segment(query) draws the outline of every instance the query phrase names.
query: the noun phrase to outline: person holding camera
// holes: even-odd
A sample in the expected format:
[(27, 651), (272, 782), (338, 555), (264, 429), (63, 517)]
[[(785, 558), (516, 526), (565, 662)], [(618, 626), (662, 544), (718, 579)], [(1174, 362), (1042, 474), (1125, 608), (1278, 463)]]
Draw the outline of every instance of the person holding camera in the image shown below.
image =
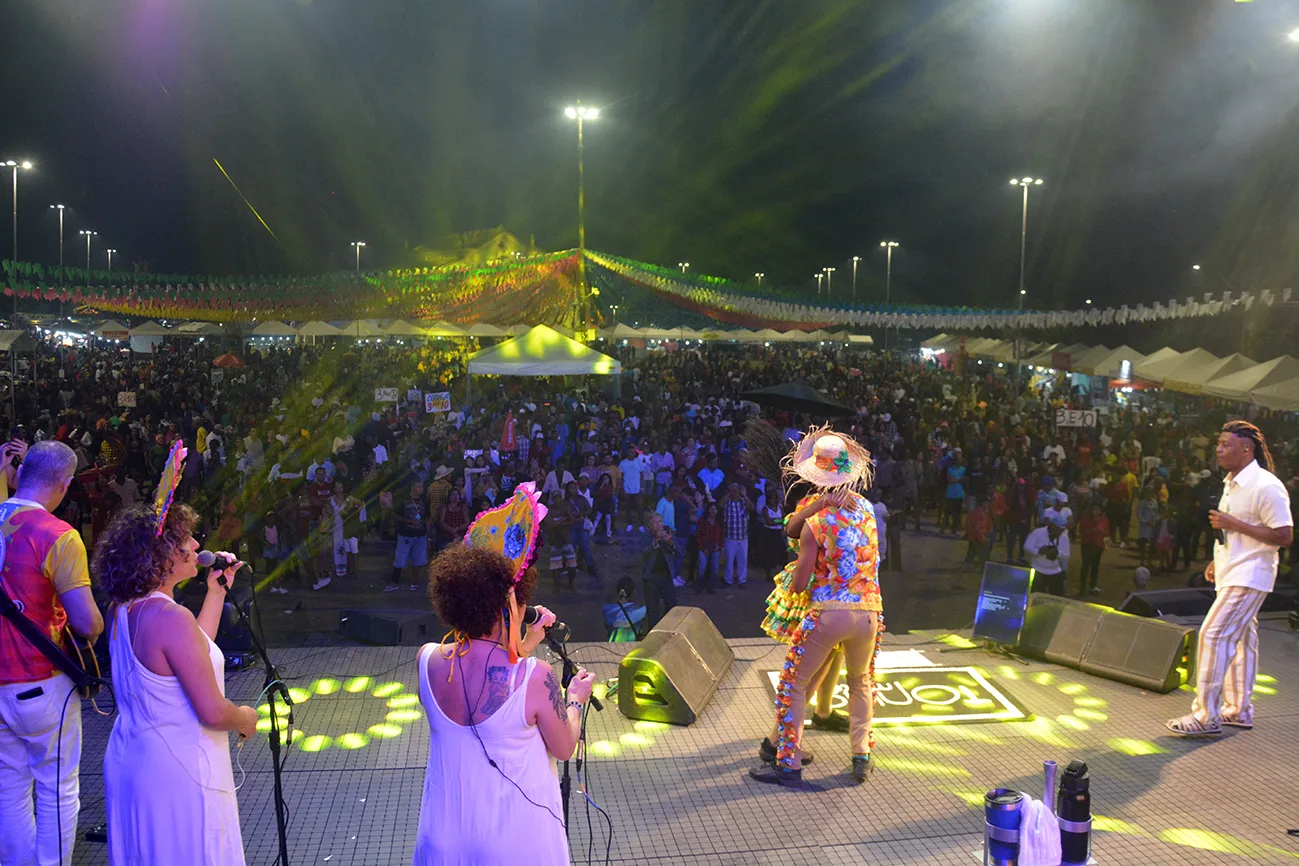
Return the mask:
[(255, 735), (259, 716), (253, 706), (238, 706), (225, 697), (224, 656), (214, 642), (230, 582), (243, 563), (212, 569), (207, 578), (206, 596), (198, 617), (172, 599), (175, 586), (198, 575), (198, 542), (192, 534), (199, 517), (190, 507), (178, 504), (159, 515), (151, 503), (120, 511), (96, 545), (92, 568), (99, 586), (111, 602), (110, 652), (118, 711), (103, 762), (110, 864), (193, 863), (239, 866), (245, 862), (228, 736), (233, 729), (244, 739)]
[[(16, 436), (9, 441), (0, 446), (0, 501), (8, 500), (10, 492), (16, 489), (18, 470), (28, 451), (28, 443), (22, 438)], [(17, 428), (15, 432), (22, 432), (22, 428)]]
[(1031, 567), (1035, 570), (1036, 577), (1041, 579), (1043, 589), (1051, 595), (1065, 596), (1065, 578), (1067, 574), (1070, 554), (1070, 545), (1067, 533), (1067, 518), (1057, 510), (1047, 515), (1046, 524), (1030, 532), (1024, 544), (1024, 551), (1029, 554)]
[(554, 760), (569, 760), (579, 741), (584, 710), (596, 679), (581, 668), (565, 688), (550, 667), (530, 657), (555, 621), (553, 612), (538, 606), (533, 623), (523, 626), (525, 606), (536, 586), (535, 541), (546, 509), (537, 502), (530, 483), (521, 485), (507, 504), (478, 516), (462, 544), (448, 545), (429, 567), (429, 595), (438, 617), (453, 631), (441, 644), (426, 644), (418, 654), (419, 695), (430, 725), (430, 745), (413, 864), (511, 863), (524, 851), (530, 864), (569, 864), (569, 853)]

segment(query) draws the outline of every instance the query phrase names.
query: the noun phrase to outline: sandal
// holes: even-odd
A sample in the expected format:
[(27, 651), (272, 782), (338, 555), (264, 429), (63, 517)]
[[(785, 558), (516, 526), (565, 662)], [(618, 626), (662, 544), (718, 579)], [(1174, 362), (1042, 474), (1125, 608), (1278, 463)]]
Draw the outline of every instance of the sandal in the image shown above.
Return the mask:
[(1252, 722), (1245, 722), (1238, 719), (1226, 717), (1224, 716), (1221, 724), (1245, 730), (1251, 730), (1254, 726)]
[(1174, 734), (1187, 737), (1206, 736), (1216, 736), (1222, 734), (1222, 725), (1209, 726), (1200, 722), (1193, 716), (1189, 715), (1166, 722), (1166, 728)]

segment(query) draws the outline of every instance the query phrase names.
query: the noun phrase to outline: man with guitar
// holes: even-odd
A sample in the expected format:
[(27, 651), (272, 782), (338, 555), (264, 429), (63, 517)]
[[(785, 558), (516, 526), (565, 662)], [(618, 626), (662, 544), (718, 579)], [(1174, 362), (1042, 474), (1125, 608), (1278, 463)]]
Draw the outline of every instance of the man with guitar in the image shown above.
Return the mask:
[[(73, 702), (74, 683), (6, 616), (0, 618), (0, 864), (50, 864), (70, 862), (79, 811), (79, 764), (82, 738), (80, 698)], [(0, 530), (3, 534), (5, 557), (0, 576), (0, 606), (11, 598), (19, 613), (65, 649), (71, 649), (60, 638), (65, 628), (92, 643), (103, 630), (103, 619), (91, 593), (85, 546), (77, 530), (50, 514), (61, 502), (77, 468), (73, 449), (52, 439), (31, 445), (19, 470), (16, 493), (0, 506)]]

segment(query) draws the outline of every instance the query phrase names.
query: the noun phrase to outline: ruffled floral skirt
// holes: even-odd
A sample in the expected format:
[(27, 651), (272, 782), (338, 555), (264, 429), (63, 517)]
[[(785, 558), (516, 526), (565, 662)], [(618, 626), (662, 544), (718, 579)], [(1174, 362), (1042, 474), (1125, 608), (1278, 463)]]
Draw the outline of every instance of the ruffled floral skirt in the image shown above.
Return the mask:
[(791, 562), (774, 577), (775, 587), (768, 597), (766, 604), (766, 614), (761, 625), (764, 632), (770, 637), (783, 643), (790, 643), (794, 632), (802, 623), (807, 614), (811, 599), (810, 592), (795, 593), (789, 588), (793, 578), (795, 562)]

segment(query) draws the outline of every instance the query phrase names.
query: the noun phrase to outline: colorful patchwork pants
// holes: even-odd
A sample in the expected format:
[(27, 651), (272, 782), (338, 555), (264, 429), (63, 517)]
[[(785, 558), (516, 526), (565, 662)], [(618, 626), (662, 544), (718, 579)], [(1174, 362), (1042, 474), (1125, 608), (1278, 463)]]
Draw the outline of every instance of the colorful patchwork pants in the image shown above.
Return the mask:
[(880, 635), (880, 615), (868, 610), (811, 610), (793, 635), (777, 687), (776, 706), (779, 735), (777, 747), (779, 765), (787, 769), (798, 769), (801, 765), (801, 742), (807, 691), (826, 658), (842, 643), (844, 649), (849, 693), (850, 745), (854, 756), (868, 755), (871, 749), (870, 733), (873, 710), (873, 668)]

